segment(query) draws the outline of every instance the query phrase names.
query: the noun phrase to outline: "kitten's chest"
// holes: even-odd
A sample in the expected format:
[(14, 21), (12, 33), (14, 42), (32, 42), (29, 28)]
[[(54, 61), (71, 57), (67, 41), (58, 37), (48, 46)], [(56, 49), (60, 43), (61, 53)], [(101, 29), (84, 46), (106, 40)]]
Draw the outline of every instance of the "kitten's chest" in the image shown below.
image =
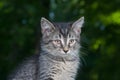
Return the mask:
[(55, 78), (62, 80), (73, 80), (75, 78), (78, 67), (78, 62), (74, 62), (76, 61), (72, 62), (60, 62), (59, 65), (58, 70), (59, 68), (61, 72), (59, 74), (58, 72), (58, 76)]
[(40, 73), (42, 74), (44, 71), (45, 75), (52, 75), (52, 78), (55, 80), (74, 80), (74, 79), (76, 75), (79, 63), (79, 61), (78, 60), (72, 61), (56, 61), (49, 58), (41, 57), (42, 61), (40, 61)]
[(65, 71), (68, 72), (66, 71), (71, 71), (77, 67), (77, 65), (74, 60), (74, 62), (63, 61), (65, 62), (59, 62), (58, 64), (63, 72)]
[(67, 62), (60, 62), (59, 65), (63, 74), (65, 73), (69, 73), (76, 72), (76, 70), (78, 67), (78, 62), (76, 61), (71, 62), (65, 61)]

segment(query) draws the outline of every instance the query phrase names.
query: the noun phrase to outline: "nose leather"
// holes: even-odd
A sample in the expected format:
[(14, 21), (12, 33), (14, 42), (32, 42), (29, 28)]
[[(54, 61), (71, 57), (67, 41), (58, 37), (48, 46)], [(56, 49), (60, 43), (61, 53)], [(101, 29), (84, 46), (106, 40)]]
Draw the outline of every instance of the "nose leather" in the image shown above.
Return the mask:
[(69, 52), (68, 51), (67, 49), (66, 51), (64, 50), (65, 53)]
[(63, 50), (66, 54), (68, 52), (68, 48), (66, 47), (64, 47)]

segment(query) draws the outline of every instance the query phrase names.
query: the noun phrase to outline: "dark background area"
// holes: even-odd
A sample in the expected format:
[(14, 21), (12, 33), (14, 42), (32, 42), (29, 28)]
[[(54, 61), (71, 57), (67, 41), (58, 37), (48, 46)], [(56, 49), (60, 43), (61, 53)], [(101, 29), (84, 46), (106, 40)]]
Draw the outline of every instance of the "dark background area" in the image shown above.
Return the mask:
[(36, 53), (39, 45), (39, 38), (41, 37), (40, 28), (40, 21), (41, 17), (44, 17), (52, 21), (63, 22), (74, 21), (78, 19), (82, 16), (86, 17), (85, 18), (85, 22), (84, 26), (82, 30), (82, 41), (81, 39), (82, 49), (81, 53), (82, 55), (82, 64), (81, 68), (78, 73), (77, 79), (75, 80), (120, 80), (120, 0), (0, 0), (0, 80), (6, 80), (6, 78), (10, 72), (11, 71), (16, 67), (16, 65), (20, 63), (25, 57), (30, 56)]

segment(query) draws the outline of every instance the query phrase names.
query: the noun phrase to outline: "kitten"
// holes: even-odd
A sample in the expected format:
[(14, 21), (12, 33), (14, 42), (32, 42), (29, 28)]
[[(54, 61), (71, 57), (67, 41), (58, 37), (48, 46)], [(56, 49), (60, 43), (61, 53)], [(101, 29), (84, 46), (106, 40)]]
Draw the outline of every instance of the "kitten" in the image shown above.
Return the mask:
[(41, 30), (42, 34), (41, 45), (41, 50), (39, 55), (36, 55), (26, 60), (20, 65), (19, 66), (16, 70), (8, 79), (9, 80), (75, 80), (75, 77), (77, 73), (77, 71), (79, 64), (80, 61), (79, 56), (80, 42), (80, 38), (81, 28), (84, 22), (84, 17), (82, 17), (73, 23), (53, 23), (44, 18), (41, 18)]

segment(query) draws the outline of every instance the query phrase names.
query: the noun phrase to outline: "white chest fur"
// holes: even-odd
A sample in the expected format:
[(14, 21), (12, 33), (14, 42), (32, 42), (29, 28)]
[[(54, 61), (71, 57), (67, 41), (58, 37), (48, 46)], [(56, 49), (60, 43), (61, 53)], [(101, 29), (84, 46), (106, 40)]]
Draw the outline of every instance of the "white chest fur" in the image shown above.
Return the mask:
[[(71, 61), (56, 61), (49, 58), (47, 58), (44, 56), (43, 55), (40, 59), (40, 74), (41, 74), (42, 74), (42, 75), (39, 76), (41, 77), (39, 78), (43, 78), (43, 76), (44, 76), (46, 77), (44, 77), (45, 78), (41, 80), (43, 80), (46, 78), (48, 77), (46, 76), (51, 76), (54, 80), (74, 80), (77, 73), (78, 66), (79, 64), (79, 60)], [(43, 75), (43, 73), (45, 74)]]
[(59, 79), (57, 80), (74, 80), (75, 77), (77, 72), (78, 66), (77, 62), (66, 62), (68, 61), (64, 62), (66, 63), (62, 62), (60, 64), (61, 73), (59, 77), (58, 75), (58, 78), (55, 80)]

